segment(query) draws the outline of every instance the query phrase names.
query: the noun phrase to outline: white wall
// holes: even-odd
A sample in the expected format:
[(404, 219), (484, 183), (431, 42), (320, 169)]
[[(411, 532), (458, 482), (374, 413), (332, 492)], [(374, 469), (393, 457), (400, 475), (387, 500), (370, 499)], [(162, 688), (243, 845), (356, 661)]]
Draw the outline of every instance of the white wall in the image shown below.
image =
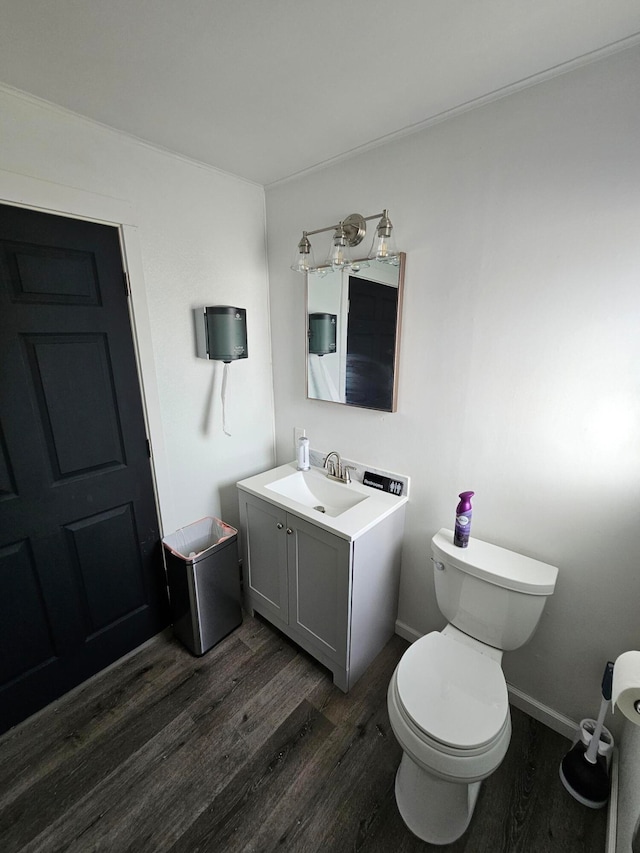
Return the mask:
[[(596, 714), (604, 662), (638, 645), (640, 585), (637, 523), (640, 490), (640, 50), (634, 48), (322, 170), (266, 189), (278, 463), (292, 457), (293, 426), (306, 427), (312, 446), (413, 476), (404, 547), (399, 620), (419, 634), (443, 625), (434, 598), (429, 558), (429, 539), (440, 526), (451, 526), (459, 491), (475, 489), (473, 535), (559, 566), (558, 587), (529, 646), (504, 656), (508, 682), (538, 702), (574, 720)], [(304, 399), (304, 278), (288, 270), (302, 229), (317, 229), (356, 211), (368, 216), (388, 206), (399, 248), (407, 252), (407, 263), (398, 413), (383, 414)]]
[[(273, 406), (269, 330), (268, 284), (266, 263), (264, 193), (262, 187), (169, 154), (15, 92), (0, 88), (0, 168), (0, 199), (10, 197), (7, 186), (18, 187), (26, 203), (37, 204), (33, 182), (23, 176), (53, 182), (50, 188), (51, 207), (68, 212), (76, 190), (95, 195), (97, 210), (114, 198), (128, 201), (140, 256), (132, 283), (137, 307), (136, 322), (149, 331), (150, 345), (143, 351), (142, 368), (144, 385), (155, 386), (150, 413), (152, 432), (162, 449), (159, 496), (165, 532), (206, 515), (218, 515), (236, 526), (238, 521), (235, 481), (273, 464)], [(227, 401), (227, 428), (232, 437), (223, 434), (219, 399), (222, 364), (196, 359), (191, 307), (208, 304), (229, 304), (247, 308), (249, 358), (231, 365)]]

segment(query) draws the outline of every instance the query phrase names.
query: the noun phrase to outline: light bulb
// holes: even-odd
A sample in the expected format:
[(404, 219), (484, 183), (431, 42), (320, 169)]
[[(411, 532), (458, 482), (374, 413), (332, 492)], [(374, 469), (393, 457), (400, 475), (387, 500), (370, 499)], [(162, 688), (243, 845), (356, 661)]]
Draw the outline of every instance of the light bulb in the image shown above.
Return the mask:
[(346, 237), (344, 229), (340, 223), (334, 234), (332, 250), (329, 259), (331, 266), (335, 269), (343, 268), (347, 262), (346, 255)]
[(309, 268), (308, 255), (301, 253), (297, 256), (297, 260), (291, 267), (292, 270), (296, 271), (301, 273), (308, 272)]
[(376, 259), (386, 259), (389, 254), (389, 239), (388, 235), (383, 234), (377, 237), (376, 250), (375, 255)]
[(334, 267), (340, 267), (344, 266), (345, 262), (345, 248), (340, 245), (334, 245), (331, 254), (331, 265)]

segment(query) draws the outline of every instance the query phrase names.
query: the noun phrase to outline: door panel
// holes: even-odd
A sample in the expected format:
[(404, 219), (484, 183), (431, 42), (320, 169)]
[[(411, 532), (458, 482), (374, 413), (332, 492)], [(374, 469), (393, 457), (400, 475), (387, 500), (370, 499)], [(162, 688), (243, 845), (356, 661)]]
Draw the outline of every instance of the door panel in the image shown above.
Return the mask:
[(296, 517), (287, 516), (287, 521), (293, 533), (287, 537), (290, 584), (290, 624), (319, 650), (341, 666), (346, 665), (350, 599), (350, 543)]
[(0, 636), (2, 655), (0, 670), (0, 732), (150, 638), (168, 624), (167, 595), (143, 413), (117, 228), (0, 205)]
[(84, 304), (95, 305), (99, 304), (99, 292), (97, 272), (92, 252), (3, 241), (2, 249), (14, 302)]
[(288, 620), (288, 583), (286, 537), (285, 528), (286, 514), (272, 505), (253, 496), (242, 493), (243, 502), (246, 509), (245, 546), (247, 550), (247, 572), (249, 592), (255, 597), (260, 607), (286, 624)]
[(7, 650), (15, 646), (22, 648), (20, 657), (2, 653), (0, 660), (0, 682), (4, 683), (55, 658), (55, 651), (33, 553), (27, 539), (6, 546), (0, 550), (0, 587), (3, 597), (15, 602), (20, 601), (20, 607), (10, 608), (0, 621), (0, 648)]
[(144, 606), (146, 599), (142, 578), (138, 538), (136, 534), (133, 508), (130, 504), (123, 507), (117, 507), (65, 526), (69, 550), (72, 556), (84, 607), (86, 632), (89, 637), (125, 616)]
[(124, 463), (124, 453), (111, 372), (108, 342), (105, 335), (84, 336), (74, 335), (41, 335), (23, 337), (31, 372), (31, 382), (37, 398), (41, 425), (46, 440), (51, 468), (55, 480)]

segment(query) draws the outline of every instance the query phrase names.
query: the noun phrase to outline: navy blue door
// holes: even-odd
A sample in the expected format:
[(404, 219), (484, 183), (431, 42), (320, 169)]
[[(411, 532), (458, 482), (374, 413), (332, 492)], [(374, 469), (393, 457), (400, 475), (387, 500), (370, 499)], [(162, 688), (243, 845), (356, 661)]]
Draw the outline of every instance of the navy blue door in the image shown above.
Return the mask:
[(167, 595), (146, 435), (117, 228), (0, 204), (0, 732), (18, 722), (163, 629), (168, 623)]

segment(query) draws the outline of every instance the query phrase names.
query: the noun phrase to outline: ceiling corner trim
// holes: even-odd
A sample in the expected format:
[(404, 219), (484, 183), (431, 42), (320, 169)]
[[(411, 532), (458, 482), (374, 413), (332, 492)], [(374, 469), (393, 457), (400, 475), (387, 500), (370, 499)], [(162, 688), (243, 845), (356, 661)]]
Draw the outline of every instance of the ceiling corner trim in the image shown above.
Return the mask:
[(314, 173), (421, 131), (438, 124), (512, 95), (616, 54), (640, 46), (640, 31), (630, 36), (527, 77), (491, 92), (430, 116), (420, 121), (361, 145), (308, 167), (265, 184), (264, 189), (268, 190)]

